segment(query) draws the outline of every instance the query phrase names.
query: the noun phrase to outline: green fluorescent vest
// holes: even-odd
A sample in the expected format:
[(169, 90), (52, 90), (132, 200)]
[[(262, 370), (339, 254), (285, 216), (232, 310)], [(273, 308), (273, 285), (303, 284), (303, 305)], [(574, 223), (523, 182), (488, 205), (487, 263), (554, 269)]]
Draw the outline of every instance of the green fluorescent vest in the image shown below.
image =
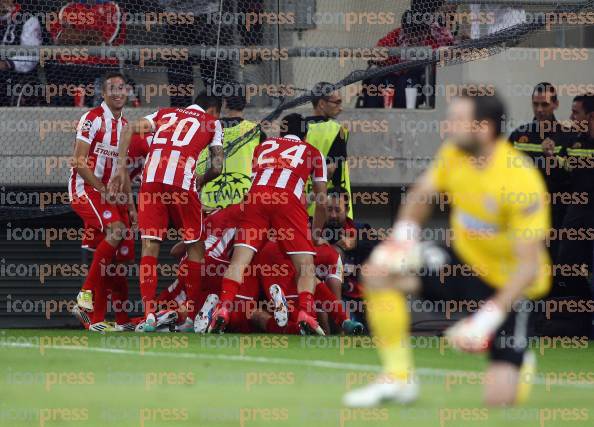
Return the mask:
[[(223, 208), (229, 205), (241, 202), (245, 193), (249, 190), (251, 183), (252, 160), (254, 149), (259, 143), (261, 133), (257, 132), (249, 141), (239, 148), (229, 157), (225, 157), (223, 170), (220, 176), (203, 186), (200, 196), (203, 206), (210, 208)], [(252, 130), (257, 124), (248, 120), (244, 120), (236, 126), (224, 128), (224, 135), (223, 146), (226, 151), (229, 143)], [(208, 149), (204, 149), (200, 156), (198, 169), (199, 173), (204, 173), (206, 166), (206, 160), (208, 156)]]
[[(341, 126), (336, 120), (327, 120), (327, 121), (316, 123), (309, 123), (306, 137), (306, 141), (318, 149), (325, 158), (328, 154), (333, 143), (340, 130)], [(351, 199), (351, 192), (349, 168), (347, 159), (344, 159), (343, 163), (341, 179), (340, 178), (341, 185), (349, 192), (349, 199)], [(313, 216), (315, 208), (315, 203), (311, 203), (308, 207), (308, 215)], [(353, 210), (352, 203), (349, 203), (349, 209), (347, 216), (352, 219), (353, 217)], [(310, 178), (307, 184), (307, 193), (311, 195), (312, 189), (312, 183)], [(328, 190), (333, 189), (333, 184), (329, 176), (328, 183)], [(346, 140), (348, 141), (348, 130), (345, 129)]]

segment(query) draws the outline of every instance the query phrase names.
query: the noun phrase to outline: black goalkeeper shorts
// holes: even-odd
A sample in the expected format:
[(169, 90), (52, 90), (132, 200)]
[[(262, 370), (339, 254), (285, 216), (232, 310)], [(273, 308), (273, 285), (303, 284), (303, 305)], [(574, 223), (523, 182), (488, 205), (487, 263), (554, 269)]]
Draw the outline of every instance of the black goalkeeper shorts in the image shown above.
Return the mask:
[[(420, 273), (422, 285), (421, 295), (423, 299), (436, 302), (435, 307), (449, 308), (450, 313), (463, 313), (467, 315), (477, 311), (482, 303), (491, 298), (497, 290), (486, 283), (466, 264), (459, 259), (451, 248), (432, 248), (435, 250), (444, 251), (446, 261), (439, 271), (425, 267)], [(491, 361), (505, 361), (517, 366), (522, 366), (523, 356), (529, 345), (529, 338), (532, 328), (530, 324), (530, 304), (526, 304), (525, 300), (516, 302), (513, 310), (509, 312), (504, 324), (498, 330), (489, 350), (489, 356)]]

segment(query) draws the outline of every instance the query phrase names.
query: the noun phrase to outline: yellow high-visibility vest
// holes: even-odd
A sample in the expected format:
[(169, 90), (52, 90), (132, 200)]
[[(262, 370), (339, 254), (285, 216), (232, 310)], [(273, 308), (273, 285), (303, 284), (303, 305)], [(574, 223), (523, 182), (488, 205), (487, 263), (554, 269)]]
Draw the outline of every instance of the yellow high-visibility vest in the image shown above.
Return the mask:
[[(334, 141), (340, 131), (342, 126), (336, 120), (329, 120), (321, 122), (313, 122), (308, 124), (308, 131), (305, 140), (319, 150), (324, 157), (327, 157)], [(351, 192), (349, 168), (347, 159), (343, 159), (342, 173), (340, 179), (341, 186), (347, 190), (349, 195), (349, 209), (346, 215), (353, 220), (353, 209), (351, 196)], [(308, 215), (313, 216), (315, 208), (315, 203), (311, 203), (308, 207)], [(310, 178), (307, 184), (307, 192), (309, 195), (312, 191), (312, 183)], [(334, 186), (330, 177), (328, 180), (328, 190), (332, 189)], [(348, 140), (349, 135), (347, 129), (344, 129), (345, 135), (345, 144)]]
[[(229, 157), (225, 157), (223, 170), (220, 176), (213, 180), (205, 184), (201, 190), (200, 197), (203, 206), (209, 208), (223, 208), (231, 204), (239, 203), (251, 186), (252, 161), (253, 153), (260, 140), (260, 132), (256, 132), (250, 140), (237, 149), (233, 151)], [(240, 123), (234, 126), (224, 128), (224, 134), (223, 147), (225, 151), (229, 143), (246, 134), (252, 130), (256, 125), (256, 123), (243, 119)], [(208, 151), (206, 148), (201, 154), (198, 163), (199, 173), (203, 173), (206, 168), (206, 160), (208, 156)]]

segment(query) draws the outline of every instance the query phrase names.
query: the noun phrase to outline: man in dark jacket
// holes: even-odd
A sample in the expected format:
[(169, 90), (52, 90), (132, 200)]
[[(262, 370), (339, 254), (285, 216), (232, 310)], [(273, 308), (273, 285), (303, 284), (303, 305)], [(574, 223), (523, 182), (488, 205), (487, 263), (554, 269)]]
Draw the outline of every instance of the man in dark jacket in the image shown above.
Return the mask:
[[(555, 114), (559, 104), (555, 87), (551, 83), (543, 82), (535, 86), (532, 96), (532, 106), (534, 117), (532, 121), (521, 126), (512, 132), (508, 140), (513, 143), (515, 148), (523, 152), (531, 158), (534, 164), (541, 172), (545, 180), (548, 192), (551, 196), (552, 220), (553, 229), (558, 229), (561, 225), (566, 209), (561, 196), (568, 191), (568, 174), (564, 167), (564, 158), (567, 148), (571, 146), (577, 135), (571, 127), (566, 127), (556, 119)], [(554, 263), (558, 250), (558, 240), (552, 239), (550, 247), (550, 253)]]

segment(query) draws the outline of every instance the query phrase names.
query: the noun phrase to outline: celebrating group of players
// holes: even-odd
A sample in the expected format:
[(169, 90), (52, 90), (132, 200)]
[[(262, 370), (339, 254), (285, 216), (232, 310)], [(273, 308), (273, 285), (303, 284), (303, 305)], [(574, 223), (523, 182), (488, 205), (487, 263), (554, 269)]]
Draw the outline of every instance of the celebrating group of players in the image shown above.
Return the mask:
[[(221, 99), (203, 93), (187, 108), (165, 108), (128, 125), (121, 113), (126, 100), (125, 80), (117, 73), (104, 78), (104, 104), (84, 114), (79, 124), (70, 185), (72, 208), (82, 218), (87, 231), (83, 245), (95, 252), (74, 313), (90, 331), (131, 330), (150, 332), (161, 330), (216, 332), (324, 333), (330, 331), (362, 333), (363, 325), (347, 318), (339, 299), (333, 292), (342, 276), (340, 256), (321, 236), (326, 214), (327, 188), (327, 161), (318, 149), (304, 141), (306, 122), (297, 113), (284, 117), (280, 137), (261, 140), (253, 150), (251, 186), (240, 203), (205, 214), (197, 190), (220, 175), (224, 164), (223, 127), (218, 119), (222, 105)], [(480, 98), (465, 91), (448, 106), (449, 137), (440, 148), (433, 163), (414, 184), (400, 208), (391, 235), (372, 250), (363, 275), (367, 317), (383, 366), (382, 376), (367, 386), (347, 392), (342, 401), (348, 407), (372, 407), (388, 401), (409, 403), (419, 396), (409, 336), (411, 314), (405, 301), (408, 294), (417, 292), (424, 299), (439, 301), (477, 301), (477, 310), (444, 331), (448, 344), (461, 351), (490, 353), (485, 382), (485, 403), (494, 407), (519, 403), (528, 397), (536, 360), (529, 347), (530, 300), (544, 298), (551, 288), (550, 259), (544, 242), (550, 229), (550, 212), (543, 177), (504, 136), (505, 106), (497, 95)], [(451, 228), (456, 237), (443, 255), (445, 267), (472, 267), (469, 274), (422, 274), (426, 256), (420, 241), (422, 227), (442, 192), (451, 199)], [(127, 277), (106, 274), (112, 264), (134, 260), (130, 228), (138, 227), (141, 236), (140, 287), (145, 315), (132, 320), (125, 311), (117, 310), (115, 324), (104, 321), (108, 294), (115, 306), (128, 298)], [(161, 244), (171, 223), (181, 231), (182, 239), (171, 251), (180, 261), (178, 280), (157, 296), (157, 261)], [(310, 224), (304, 191), (310, 179), (315, 210)], [(137, 209), (131, 194), (131, 179), (142, 173)], [(208, 167), (203, 174), (196, 171), (199, 155), (208, 146)], [(319, 322), (326, 314), (331, 326)], [(516, 195), (532, 195), (518, 201)]]
[[(327, 173), (326, 160), (319, 150), (304, 141), (305, 125), (300, 115), (292, 114), (284, 117), (280, 137), (263, 140), (254, 150), (252, 164), (252, 185), (242, 202), (206, 213), (199, 198), (199, 189), (220, 174), (224, 165), (223, 128), (219, 120), (223, 99), (204, 93), (200, 94), (193, 105), (183, 108), (165, 108), (129, 124), (122, 113), (127, 97), (126, 81), (120, 73), (105, 75), (102, 90), (104, 103), (82, 115), (78, 126), (69, 187), (71, 206), (83, 221), (86, 232), (82, 247), (94, 252), (88, 275), (79, 294), (73, 313), (89, 331), (138, 331), (223, 332), (318, 333), (341, 331), (352, 334), (361, 333), (364, 327), (358, 322), (348, 319), (339, 297), (332, 292), (342, 280), (342, 262), (336, 250), (321, 238), (321, 230), (325, 222)], [(157, 296), (158, 258), (161, 244), (171, 224), (180, 231), (182, 239), (170, 252), (179, 259), (178, 279)], [(128, 298), (128, 284), (125, 269), (109, 269), (115, 264), (134, 262), (134, 232), (137, 227), (142, 241), (139, 275), (144, 315), (133, 319), (125, 308)], [(315, 211), (311, 224), (306, 209), (305, 187), (310, 178), (312, 183)], [(204, 173), (197, 173), (200, 153), (208, 147), (208, 167)], [(142, 179), (136, 203), (131, 193), (131, 182), (138, 177)], [(115, 311), (115, 322), (105, 321), (109, 296)], [(327, 321), (319, 325), (318, 314)]]

